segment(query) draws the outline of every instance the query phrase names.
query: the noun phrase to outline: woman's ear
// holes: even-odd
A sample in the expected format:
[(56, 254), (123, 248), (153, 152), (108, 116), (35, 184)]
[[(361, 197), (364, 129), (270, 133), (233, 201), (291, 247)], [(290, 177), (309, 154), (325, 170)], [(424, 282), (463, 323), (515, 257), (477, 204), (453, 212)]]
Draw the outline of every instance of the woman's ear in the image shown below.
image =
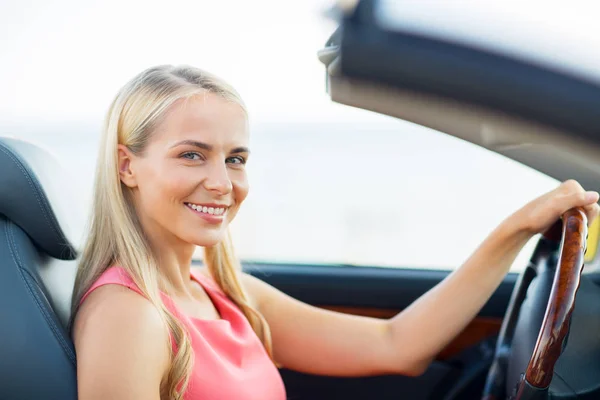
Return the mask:
[(133, 188), (137, 186), (136, 176), (132, 168), (132, 163), (133, 155), (129, 149), (125, 146), (119, 143), (118, 148), (118, 157), (119, 173), (120, 179), (127, 187)]

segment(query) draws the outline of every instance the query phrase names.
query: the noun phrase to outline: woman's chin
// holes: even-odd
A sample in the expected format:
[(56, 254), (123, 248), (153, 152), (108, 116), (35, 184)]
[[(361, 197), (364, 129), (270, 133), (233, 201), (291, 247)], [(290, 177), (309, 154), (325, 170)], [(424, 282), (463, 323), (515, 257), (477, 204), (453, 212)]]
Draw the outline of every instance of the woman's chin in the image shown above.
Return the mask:
[(202, 247), (212, 247), (216, 245), (225, 239), (225, 233), (217, 235), (216, 234), (210, 235), (204, 235), (200, 237), (196, 236), (189, 242), (197, 246)]

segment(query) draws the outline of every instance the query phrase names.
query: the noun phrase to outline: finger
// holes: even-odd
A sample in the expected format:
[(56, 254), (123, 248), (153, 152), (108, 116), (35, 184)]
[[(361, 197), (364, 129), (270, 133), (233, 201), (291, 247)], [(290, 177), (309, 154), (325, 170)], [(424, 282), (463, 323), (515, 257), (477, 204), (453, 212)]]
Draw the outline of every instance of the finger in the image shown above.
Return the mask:
[(591, 224), (598, 216), (600, 212), (600, 206), (596, 203), (592, 203), (594, 204), (587, 205), (583, 207), (587, 217), (588, 221), (588, 225), (592, 225)]
[(584, 192), (578, 192), (561, 195), (554, 197), (554, 209), (557, 214), (560, 215), (569, 210), (576, 207), (581, 207), (586, 213), (587, 218), (596, 216), (593, 213), (593, 208), (589, 208), (589, 214), (585, 207), (591, 207), (596, 204), (600, 196), (598, 192), (592, 191)]
[(586, 199), (585, 199), (588, 203), (584, 205), (589, 205), (596, 204), (598, 201), (600, 197), (600, 195), (598, 192), (594, 191), (587, 191), (585, 194)]
[(576, 192), (572, 192), (565, 196), (564, 200), (566, 201), (568, 209), (575, 207), (583, 207), (597, 203), (600, 196), (598, 192), (594, 191), (580, 191)]

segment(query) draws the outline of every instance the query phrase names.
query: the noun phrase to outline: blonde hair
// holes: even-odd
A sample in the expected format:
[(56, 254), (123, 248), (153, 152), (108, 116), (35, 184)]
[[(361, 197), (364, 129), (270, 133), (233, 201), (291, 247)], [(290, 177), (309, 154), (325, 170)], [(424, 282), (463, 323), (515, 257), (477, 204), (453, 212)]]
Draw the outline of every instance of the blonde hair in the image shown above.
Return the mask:
[[(90, 221), (90, 231), (78, 267), (72, 302), (72, 321), (78, 310), (82, 297), (106, 269), (117, 264), (125, 269), (147, 299), (158, 309), (166, 324), (177, 349), (175, 353), (171, 351), (171, 364), (165, 379), (161, 383), (161, 398), (181, 399), (186, 389), (193, 364), (193, 351), (187, 331), (182, 324), (164, 305), (160, 296), (158, 265), (140, 224), (132, 199), (130, 189), (120, 182), (117, 148), (118, 144), (126, 145), (133, 153), (141, 154), (147, 146), (155, 128), (169, 107), (178, 100), (209, 92), (240, 105), (246, 113), (246, 108), (238, 93), (229, 85), (217, 77), (199, 69), (190, 67), (158, 66), (143, 71), (123, 87), (114, 100), (107, 115), (99, 153), (95, 179), (93, 212)], [(263, 316), (250, 305), (239, 279), (240, 265), (234, 254), (231, 238), (228, 232), (226, 238), (215, 246), (204, 248), (205, 265), (220, 288), (240, 309), (272, 358), (272, 348), (269, 328)]]

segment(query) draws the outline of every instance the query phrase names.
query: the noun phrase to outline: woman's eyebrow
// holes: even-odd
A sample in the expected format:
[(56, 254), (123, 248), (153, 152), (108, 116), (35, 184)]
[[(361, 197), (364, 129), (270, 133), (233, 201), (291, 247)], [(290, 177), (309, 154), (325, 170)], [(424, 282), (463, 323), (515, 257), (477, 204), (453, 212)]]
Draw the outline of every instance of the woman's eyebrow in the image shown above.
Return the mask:
[[(183, 140), (174, 144), (169, 148), (174, 148), (179, 146), (186, 145), (197, 147), (208, 151), (212, 151), (214, 146), (199, 141), (187, 139), (188, 140)], [(251, 153), (247, 146), (246, 148), (242, 146), (234, 148), (230, 151), (230, 154), (245, 153)]]
[(250, 153), (250, 150), (246, 147), (236, 147), (230, 151), (230, 154), (243, 153)]
[(187, 145), (197, 147), (208, 151), (212, 151), (214, 147), (210, 145), (199, 141), (193, 140), (183, 140), (176, 143), (169, 148), (174, 148), (178, 146), (185, 145)]

